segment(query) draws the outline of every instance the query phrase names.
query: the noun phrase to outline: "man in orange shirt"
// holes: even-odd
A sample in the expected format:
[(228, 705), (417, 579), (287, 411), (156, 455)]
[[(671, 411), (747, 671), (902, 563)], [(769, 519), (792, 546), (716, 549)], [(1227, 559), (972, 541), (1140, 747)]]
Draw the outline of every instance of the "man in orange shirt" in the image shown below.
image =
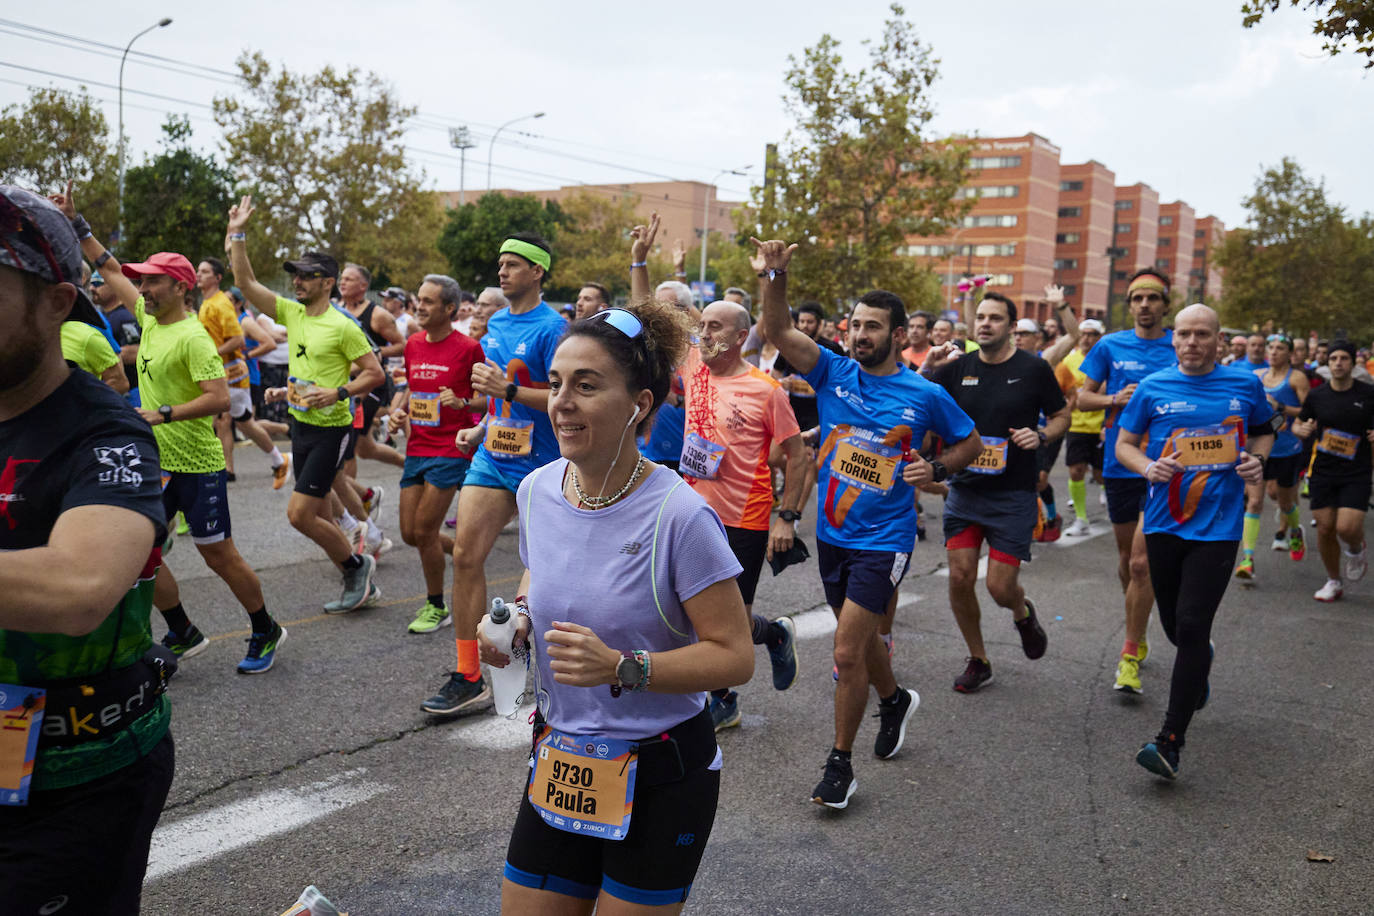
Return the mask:
[(909, 317), (907, 323), (907, 335), (908, 345), (901, 354), (907, 365), (913, 370), (919, 370), (931, 348), (930, 330), (935, 317), (927, 311), (915, 311)]
[(230, 394), (230, 409), (214, 418), (214, 429), (223, 447), (228, 481), (235, 481), (233, 426), (235, 422), (248, 438), (269, 456), (274, 475), (274, 488), (278, 489), (286, 482), (287, 462), (267, 433), (254, 419), (244, 336), (234, 303), (220, 287), (226, 267), (218, 258), (206, 258), (199, 263), (196, 274), (197, 285), (204, 297), (196, 315), (213, 340), (224, 366)]
[[(746, 608), (751, 615), (754, 644), (768, 646), (775, 689), (786, 690), (796, 678), (795, 630), (789, 617), (773, 621), (751, 613), (754, 594), (763, 562), (793, 547), (805, 473), (805, 454), (798, 425), (786, 393), (776, 380), (745, 362), (741, 352), (750, 331), (750, 314), (738, 303), (718, 300), (703, 311), (699, 347), (692, 349), (683, 370), (686, 422), (679, 472), (720, 516), (732, 548), (743, 569), (738, 580)], [(738, 694), (727, 689), (714, 691), (710, 706), (716, 730), (740, 724)], [(770, 526), (774, 493), (768, 454), (773, 443), (779, 444), (787, 458), (779, 519)]]

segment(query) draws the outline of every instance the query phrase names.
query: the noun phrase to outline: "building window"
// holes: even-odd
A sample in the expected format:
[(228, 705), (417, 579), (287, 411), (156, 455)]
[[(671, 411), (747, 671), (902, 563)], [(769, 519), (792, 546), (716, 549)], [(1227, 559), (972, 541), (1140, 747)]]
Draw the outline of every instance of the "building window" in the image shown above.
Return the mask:
[(1173, 237), (1162, 237), (1158, 239), (1158, 247), (1172, 247), (1173, 243)]
[(1060, 182), (1060, 192), (1073, 191), (1082, 191), (1084, 188), (1084, 182), (1075, 180), (1065, 180)]
[(1131, 224), (1116, 223), (1114, 229), (1115, 233), (1118, 235), (1127, 234), (1131, 233), (1133, 229), (1133, 225)]
[(1012, 156), (982, 157), (974, 157), (969, 160), (969, 168), (975, 170), (1019, 167), (1022, 163), (1022, 157), (1017, 154)]
[(1205, 230), (1196, 230), (1194, 235), (1195, 239), (1203, 239), (1207, 236)]
[(1015, 227), (1018, 223), (1018, 216), (1013, 214), (1001, 215), (982, 214), (965, 216), (962, 221), (963, 228), (1007, 227)]
[(1194, 249), (1193, 254), (1193, 259), (1204, 259), (1206, 256), (1206, 250), (1200, 248), (1198, 249)]
[(1067, 284), (1063, 286), (1063, 292), (1066, 298), (1077, 294), (1077, 288), (1075, 284)]
[(1074, 206), (1072, 207), (1062, 207), (1058, 208), (1058, 218), (1072, 218), (1081, 217), (1083, 208)]
[(1079, 262), (1078, 259), (1054, 259), (1052, 267), (1056, 270), (1077, 270)]
[(1164, 226), (1168, 226), (1173, 225), (1174, 221), (1173, 216), (1163, 216), (1159, 218), (1159, 225)]
[(1170, 267), (1170, 259), (1166, 258), (1157, 258), (1155, 264), (1156, 267), (1163, 270), (1168, 270)]
[(1123, 281), (1127, 279), (1127, 272), (1118, 270), (1114, 272), (1115, 279), (1119, 281)]
[(1200, 268), (1194, 268), (1189, 271), (1191, 278), (1199, 279), (1203, 277), (1204, 271)]
[(1115, 209), (1119, 211), (1133, 210), (1134, 205), (1133, 201), (1127, 200), (1119, 200), (1115, 202)]
[(1011, 257), (1016, 255), (1017, 243), (962, 245), (956, 247), (948, 245), (928, 245), (920, 244), (907, 246), (898, 249), (898, 254), (915, 257), (948, 257), (952, 256), (973, 257)]
[(1019, 196), (1019, 185), (999, 185), (997, 186), (981, 186), (961, 188), (955, 193), (955, 199), (1007, 198)]
[(1066, 233), (1058, 233), (1055, 240), (1057, 244), (1075, 244), (1081, 241), (1081, 234), (1077, 232), (1070, 232)]
[(1010, 286), (1014, 284), (1014, 275), (1007, 273), (1001, 274), (990, 274), (987, 284), (989, 286)]

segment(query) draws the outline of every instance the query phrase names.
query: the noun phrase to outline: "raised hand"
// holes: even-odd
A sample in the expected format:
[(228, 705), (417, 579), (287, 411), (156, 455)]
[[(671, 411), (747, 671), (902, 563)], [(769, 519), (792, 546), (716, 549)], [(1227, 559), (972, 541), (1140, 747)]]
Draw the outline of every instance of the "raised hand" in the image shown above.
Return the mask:
[(660, 218), (657, 212), (652, 212), (648, 226), (638, 225), (631, 230), (631, 238), (632, 242), (631, 251), (632, 263), (646, 262), (660, 225)]
[(672, 251), (672, 261), (675, 274), (684, 274), (687, 254), (687, 247), (683, 239), (677, 239), (674, 244)]
[(65, 193), (59, 193), (48, 195), (48, 198), (69, 220), (76, 219), (77, 213), (72, 196), (73, 181), (69, 180), (66, 186)]
[(756, 247), (755, 256), (750, 259), (757, 272), (770, 271), (785, 272), (787, 268), (793, 253), (798, 247), (797, 243), (788, 244), (779, 240), (773, 240), (765, 242), (751, 236), (751, 241)]
[(1051, 283), (1044, 286), (1045, 299), (1053, 306), (1065, 301), (1063, 286)]
[(229, 212), (228, 232), (231, 233), (243, 231), (254, 211), (252, 204), (251, 195), (244, 195), (240, 203), (232, 207)]

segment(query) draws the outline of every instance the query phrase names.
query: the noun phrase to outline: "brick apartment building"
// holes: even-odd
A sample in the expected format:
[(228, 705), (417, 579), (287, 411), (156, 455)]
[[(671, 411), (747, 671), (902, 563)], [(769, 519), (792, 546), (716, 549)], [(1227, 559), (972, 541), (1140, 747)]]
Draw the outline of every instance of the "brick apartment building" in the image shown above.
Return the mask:
[[(744, 202), (718, 199), (716, 186), (696, 181), (664, 181), (590, 185), (573, 185), (544, 190), (527, 190), (496, 189), (496, 193), (512, 196), (519, 195), (531, 196), (543, 201), (565, 202), (568, 198), (580, 193), (604, 196), (615, 202), (627, 196), (638, 198), (637, 215), (646, 222), (651, 212), (656, 211), (660, 214), (661, 224), (657, 240), (665, 252), (670, 252), (676, 239), (682, 239), (690, 249), (699, 240), (708, 191), (710, 196), (708, 229), (721, 233), (727, 240), (735, 237), (735, 226), (731, 213)], [(457, 207), (458, 191), (442, 191), (441, 195), (447, 207)], [(694, 265), (688, 265), (689, 274), (695, 278)]]
[[(961, 195), (976, 198), (971, 210), (953, 235), (910, 239), (903, 253), (923, 259), (942, 278), (946, 305), (959, 311), (958, 281), (969, 275), (988, 274), (988, 287), (1019, 302), (1022, 314), (1042, 321), (1050, 310), (1042, 303), (1044, 286), (1052, 281), (1065, 287), (1065, 296), (1082, 317), (1108, 318), (1108, 302), (1124, 300), (1127, 278), (1143, 266), (1158, 266), (1170, 276), (1174, 287), (1190, 301), (1200, 301), (1202, 287), (1208, 295), (1220, 297), (1221, 274), (1207, 261), (1211, 248), (1224, 237), (1225, 227), (1216, 217), (1197, 218), (1193, 208), (1182, 200), (1161, 206), (1158, 192), (1144, 183), (1118, 187), (1114, 171), (1098, 161), (1062, 165), (1059, 148), (1042, 136), (1032, 133), (1017, 137), (977, 139), (970, 164), (971, 176)], [(1110, 317), (1115, 330), (1127, 320), (1123, 308)]]

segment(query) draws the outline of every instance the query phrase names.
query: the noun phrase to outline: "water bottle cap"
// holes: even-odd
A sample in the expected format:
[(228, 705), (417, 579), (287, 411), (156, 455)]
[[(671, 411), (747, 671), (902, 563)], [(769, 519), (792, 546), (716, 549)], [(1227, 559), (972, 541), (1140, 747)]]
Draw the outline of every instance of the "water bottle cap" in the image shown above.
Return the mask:
[(509, 606), (499, 597), (493, 600), (490, 614), (490, 618), (494, 624), (505, 624), (510, 618), (510, 611)]

